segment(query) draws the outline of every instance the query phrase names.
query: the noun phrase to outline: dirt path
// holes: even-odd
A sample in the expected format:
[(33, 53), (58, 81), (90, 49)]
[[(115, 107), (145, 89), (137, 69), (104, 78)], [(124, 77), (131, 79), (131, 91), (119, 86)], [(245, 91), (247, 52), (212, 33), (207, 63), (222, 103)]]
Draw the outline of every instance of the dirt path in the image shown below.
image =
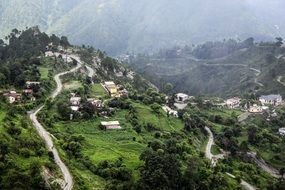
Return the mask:
[[(34, 111), (31, 111), (29, 114), (31, 120), (38, 133), (45, 142), (49, 151), (53, 153), (55, 163), (58, 165), (61, 171), (64, 178), (64, 184), (62, 184), (62, 189), (67, 190), (71, 190), (73, 186), (73, 179), (71, 174), (69, 170), (66, 165), (65, 165), (61, 159), (57, 150), (55, 147), (50, 133), (46, 131), (46, 129), (42, 126), (38, 120), (37, 115), (42, 109), (43, 109), (44, 105)], [(78, 57), (76, 56), (69, 56), (74, 59), (78, 61), (78, 63), (76, 67), (68, 71), (58, 74), (53, 78), (56, 82), (57, 86), (56, 88), (51, 95), (52, 100), (53, 99), (58, 96), (62, 89), (62, 83), (60, 79), (60, 76), (62, 76), (66, 74), (74, 72), (79, 69), (82, 65)]]

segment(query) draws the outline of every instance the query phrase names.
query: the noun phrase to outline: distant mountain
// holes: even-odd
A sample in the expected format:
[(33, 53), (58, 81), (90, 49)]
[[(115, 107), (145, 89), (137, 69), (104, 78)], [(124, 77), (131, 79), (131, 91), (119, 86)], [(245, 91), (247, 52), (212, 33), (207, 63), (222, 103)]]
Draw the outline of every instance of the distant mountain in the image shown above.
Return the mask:
[(46, 32), (69, 36), (72, 42), (78, 44), (88, 44), (104, 50), (114, 55), (129, 51), (141, 52), (158, 50), (157, 49), (179, 45), (204, 42), (210, 40), (217, 40), (225, 38), (246, 38), (251, 36), (261, 40), (270, 39), (277, 36), (284, 36), (285, 32), (285, 20), (283, 8), (285, 7), (285, 2), (281, 0), (273, 0), (269, 1), (263, 0), (219, 0), (215, 1), (209, 0), (181, 0), (177, 1), (169, 0), (61, 0), (31, 0), (27, 1), (11, 0), (2, 0), (0, 3), (0, 36), (4, 36), (8, 34), (11, 29), (37, 25)]

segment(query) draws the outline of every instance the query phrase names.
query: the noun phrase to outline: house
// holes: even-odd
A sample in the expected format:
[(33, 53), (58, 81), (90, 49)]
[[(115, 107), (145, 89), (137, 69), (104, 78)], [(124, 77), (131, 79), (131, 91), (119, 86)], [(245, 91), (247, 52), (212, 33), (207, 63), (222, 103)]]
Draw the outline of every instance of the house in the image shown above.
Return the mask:
[(259, 101), (264, 105), (266, 105), (267, 104), (276, 106), (281, 105), (282, 101), (282, 96), (278, 94), (278, 95), (273, 94), (271, 95), (264, 95), (259, 98)]
[(101, 100), (97, 100), (92, 98), (90, 98), (86, 100), (88, 101), (88, 102), (92, 104), (95, 108), (102, 108), (103, 106), (103, 102)]
[(76, 96), (70, 98), (70, 102), (71, 106), (79, 106), (81, 101), (81, 97), (74, 97)]
[(45, 57), (49, 57), (54, 56), (54, 53), (52, 51), (48, 51), (46, 52), (45, 53)]
[(250, 106), (249, 111), (251, 113), (262, 113), (263, 111), (262, 107), (255, 104), (252, 106)]
[(27, 88), (31, 88), (32, 86), (36, 86), (40, 85), (40, 82), (32, 81), (26, 81), (26, 86)]
[(19, 94), (15, 91), (11, 91), (2, 95), (6, 96), (4, 97), (8, 97), (7, 98), (10, 104), (14, 103), (15, 102), (20, 100), (21, 99), (21, 95)]
[(185, 102), (189, 100), (189, 95), (182, 93), (177, 93), (175, 97), (176, 97), (175, 100), (176, 103), (187, 103)]
[(101, 126), (105, 129), (109, 130), (110, 129), (122, 129), (118, 121), (110, 121), (106, 122), (101, 122)]
[(237, 97), (235, 97), (233, 98), (225, 100), (227, 101), (225, 102), (227, 107), (233, 109), (239, 108), (240, 107), (240, 103), (241, 99)]
[(280, 135), (281, 135), (285, 136), (285, 128), (280, 128), (278, 131)]
[(116, 84), (112, 81), (108, 81), (104, 83), (105, 88), (106, 88), (109, 93), (111, 97), (117, 97), (119, 96)]

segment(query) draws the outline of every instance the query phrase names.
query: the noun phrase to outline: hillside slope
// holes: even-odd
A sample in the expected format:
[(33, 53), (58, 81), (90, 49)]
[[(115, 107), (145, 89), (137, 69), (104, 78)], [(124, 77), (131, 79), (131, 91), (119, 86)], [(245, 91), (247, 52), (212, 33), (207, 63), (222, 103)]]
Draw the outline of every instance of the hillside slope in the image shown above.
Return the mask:
[[(172, 83), (174, 87), (173, 91), (182, 91), (194, 95), (201, 95), (203, 94), (213, 96), (227, 97), (249, 93), (253, 93), (258, 95), (268, 93), (279, 93), (285, 96), (285, 91), (283, 86), (277, 79), (285, 75), (284, 69), (285, 67), (284, 52), (284, 48), (276, 47), (274, 43), (267, 43), (263, 44), (256, 44), (251, 47), (238, 50), (218, 58), (198, 59), (193, 55), (195, 51), (187, 52), (187, 48), (167, 50), (168, 53), (162, 53), (151, 56), (143, 55), (131, 57), (129, 65), (138, 72), (142, 74), (162, 90), (166, 83)], [(169, 55), (169, 52), (179, 52), (179, 55)], [(220, 53), (220, 49), (213, 47), (214, 51)], [(202, 48), (204, 53), (208, 52), (207, 48)], [(208, 55), (213, 57), (213, 53)]]

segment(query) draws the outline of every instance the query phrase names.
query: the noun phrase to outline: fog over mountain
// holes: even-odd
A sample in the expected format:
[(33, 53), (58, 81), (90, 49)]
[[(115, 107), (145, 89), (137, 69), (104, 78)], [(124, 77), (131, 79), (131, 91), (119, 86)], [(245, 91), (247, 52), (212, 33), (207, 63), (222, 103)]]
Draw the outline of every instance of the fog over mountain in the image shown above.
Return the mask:
[(215, 0), (179, 0), (175, 1), (171, 0), (66, 0), (2, 0), (0, 3), (0, 36), (2, 37), (8, 34), (11, 29), (16, 28), (24, 29), (27, 26), (39, 25), (41, 29), (49, 33), (55, 33), (61, 35), (67, 35), (73, 43), (80, 44), (88, 44), (104, 50), (114, 55), (129, 51), (141, 52), (152, 51), (170, 46), (204, 42), (208, 40), (217, 40), (227, 38), (239, 38), (243, 39), (252, 36), (260, 40), (270, 39), (277, 36), (284, 36), (285, 32), (285, 20), (283, 8), (285, 7), (285, 2), (282, 0)]

